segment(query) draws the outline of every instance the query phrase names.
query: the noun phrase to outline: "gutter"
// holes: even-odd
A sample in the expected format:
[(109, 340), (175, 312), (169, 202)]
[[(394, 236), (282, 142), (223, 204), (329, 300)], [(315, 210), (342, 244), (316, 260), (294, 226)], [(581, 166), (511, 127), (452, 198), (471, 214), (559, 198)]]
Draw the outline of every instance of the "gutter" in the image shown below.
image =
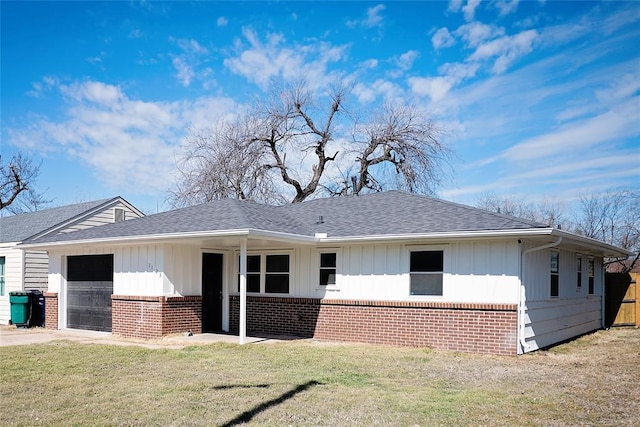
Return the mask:
[(523, 354), (530, 345), (526, 343), (525, 336), (525, 317), (526, 311), (525, 307), (526, 297), (526, 291), (524, 282), (525, 274), (525, 268), (526, 264), (525, 259), (526, 255), (533, 252), (558, 246), (563, 241), (563, 236), (559, 236), (555, 242), (531, 248), (521, 251), (520, 266), (520, 295), (518, 307), (519, 315), (519, 340)]

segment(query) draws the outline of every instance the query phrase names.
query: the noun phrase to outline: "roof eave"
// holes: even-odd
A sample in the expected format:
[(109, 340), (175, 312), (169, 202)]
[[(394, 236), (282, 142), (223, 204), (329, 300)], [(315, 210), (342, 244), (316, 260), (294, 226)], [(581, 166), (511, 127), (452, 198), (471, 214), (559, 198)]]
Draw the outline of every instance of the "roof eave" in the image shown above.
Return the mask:
[(269, 239), (284, 242), (308, 244), (315, 244), (318, 240), (313, 237), (279, 232), (251, 229), (233, 229), (229, 230), (203, 231), (171, 233), (165, 233), (148, 235), (120, 236), (101, 238), (57, 241), (53, 242), (43, 242), (25, 243), (18, 245), (22, 249), (49, 249), (61, 247), (72, 246), (107, 245), (123, 245), (137, 243), (165, 241), (186, 240), (194, 239), (197, 240), (226, 237), (251, 238)]

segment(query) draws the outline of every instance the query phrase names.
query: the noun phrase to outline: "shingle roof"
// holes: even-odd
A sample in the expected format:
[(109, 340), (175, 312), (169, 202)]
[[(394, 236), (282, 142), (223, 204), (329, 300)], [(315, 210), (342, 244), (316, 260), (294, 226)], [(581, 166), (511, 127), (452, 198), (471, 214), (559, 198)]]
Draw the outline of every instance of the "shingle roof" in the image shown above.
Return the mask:
[[(313, 228), (314, 232), (321, 232), (336, 237), (376, 235), (431, 233), (458, 231), (521, 229), (539, 227), (545, 227), (545, 225), (431, 197), (398, 191), (387, 192), (358, 196), (318, 199), (288, 206), (287, 212)], [(323, 223), (319, 223), (319, 216), (323, 216)]]
[(546, 227), (540, 224), (429, 197), (397, 191), (365, 195), (319, 199), (296, 204), (277, 206), (264, 205), (250, 201), (227, 199), (175, 210), (126, 221), (74, 232), (70, 234), (44, 237), (37, 242), (89, 240), (123, 237), (170, 235), (189, 233), (250, 229), (312, 237), (317, 233), (326, 233), (332, 237), (350, 237), (374, 235), (388, 235), (421, 234), (454, 231), (507, 230)]
[(100, 200), (58, 207), (28, 213), (24, 213), (0, 218), (0, 242), (20, 242), (79, 216), (86, 212), (110, 201), (114, 199), (104, 199)]

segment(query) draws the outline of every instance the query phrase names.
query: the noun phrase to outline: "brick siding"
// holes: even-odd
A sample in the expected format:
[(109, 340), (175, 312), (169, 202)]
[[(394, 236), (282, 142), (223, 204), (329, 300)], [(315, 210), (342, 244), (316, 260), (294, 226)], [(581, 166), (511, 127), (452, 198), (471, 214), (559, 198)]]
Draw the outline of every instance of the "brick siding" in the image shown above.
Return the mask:
[(191, 331), (195, 333), (201, 332), (202, 307), (202, 296), (166, 297), (130, 296), (112, 295), (112, 333), (126, 337), (149, 338), (157, 338), (167, 334)]
[[(481, 304), (430, 302), (399, 302), (344, 300), (325, 300), (306, 298), (268, 297), (247, 297), (247, 333), (257, 335), (293, 335), (328, 340), (411, 346), (423, 346), (467, 352), (513, 355), (517, 354), (517, 304)], [(230, 330), (237, 333), (239, 326), (239, 296), (231, 296), (230, 319)]]
[(49, 329), (58, 330), (58, 294), (54, 292), (44, 292), (43, 295), (45, 299), (45, 329)]

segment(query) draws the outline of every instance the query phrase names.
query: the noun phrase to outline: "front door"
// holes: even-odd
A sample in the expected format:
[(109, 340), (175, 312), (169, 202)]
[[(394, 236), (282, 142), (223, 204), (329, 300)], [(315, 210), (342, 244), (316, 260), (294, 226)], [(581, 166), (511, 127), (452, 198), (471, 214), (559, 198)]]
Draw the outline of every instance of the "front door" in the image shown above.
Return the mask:
[(223, 281), (223, 254), (203, 253), (202, 262), (202, 332), (218, 332), (222, 331), (222, 313), (223, 291), (222, 283)]

